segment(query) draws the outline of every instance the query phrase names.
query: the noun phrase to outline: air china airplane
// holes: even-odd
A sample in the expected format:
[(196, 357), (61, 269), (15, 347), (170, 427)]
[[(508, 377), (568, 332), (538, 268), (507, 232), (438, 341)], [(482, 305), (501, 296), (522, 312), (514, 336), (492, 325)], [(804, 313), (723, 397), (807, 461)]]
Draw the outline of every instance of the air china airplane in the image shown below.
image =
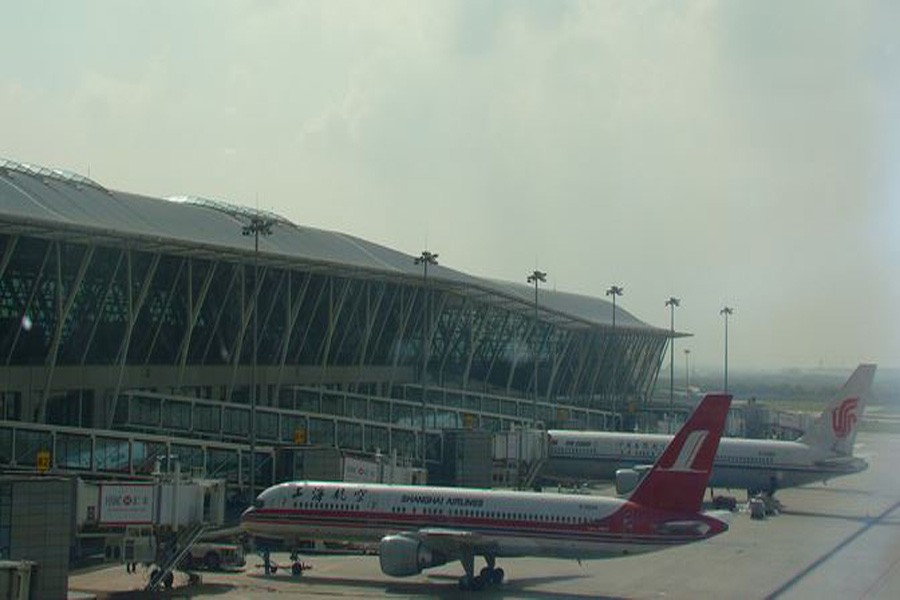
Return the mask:
[[(711, 488), (747, 489), (748, 493), (765, 492), (773, 495), (778, 489), (802, 485), (859, 472), (869, 467), (864, 459), (853, 456), (853, 447), (858, 428), (876, 369), (875, 365), (861, 364), (807, 432), (796, 441), (784, 441), (730, 438), (722, 438), (709, 483)], [(551, 430), (549, 434), (549, 457), (540, 475), (548, 479), (586, 481), (616, 479), (619, 493), (626, 493), (638, 477), (628, 470), (652, 463), (672, 437), (667, 435), (608, 432), (586, 432)]]
[[(565, 557), (581, 559), (604, 558), (644, 553), (707, 539), (726, 531), (729, 526), (711, 513), (700, 513), (701, 502), (732, 398), (728, 395), (709, 395), (704, 398), (629, 498), (616, 498), (420, 486), (298, 481), (276, 485), (262, 492), (241, 517), (241, 527), (258, 539), (280, 540), (295, 549), (301, 540), (379, 541), (380, 569), (389, 576), (410, 576), (454, 560), (460, 560), (466, 573), (459, 580), (460, 589), (478, 589), (502, 582), (505, 572), (495, 564), (498, 557), (532, 556)], [(474, 556), (483, 556), (487, 565), (475, 576)]]

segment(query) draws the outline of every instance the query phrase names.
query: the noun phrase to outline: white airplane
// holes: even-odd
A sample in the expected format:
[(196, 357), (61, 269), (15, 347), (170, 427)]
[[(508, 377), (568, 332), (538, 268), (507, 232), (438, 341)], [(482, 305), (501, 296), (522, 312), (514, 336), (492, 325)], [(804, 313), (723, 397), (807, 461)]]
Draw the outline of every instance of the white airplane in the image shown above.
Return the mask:
[[(726, 531), (729, 525), (712, 513), (700, 513), (701, 503), (731, 400), (729, 395), (709, 395), (704, 398), (629, 498), (467, 489), (443, 487), (302, 481), (278, 484), (263, 491), (241, 517), (241, 527), (260, 540), (279, 540), (296, 549), (301, 540), (316, 539), (379, 543), (380, 567), (387, 576), (410, 576), (454, 560), (460, 560), (466, 574), (459, 580), (460, 589), (478, 589), (502, 582), (505, 572), (495, 564), (498, 557), (539, 556), (585, 559), (604, 558), (644, 553), (707, 539)], [(475, 576), (474, 556), (483, 556), (487, 565)]]
[[(776, 490), (829, 479), (865, 470), (869, 465), (864, 459), (853, 456), (853, 445), (876, 369), (875, 365), (861, 364), (807, 432), (796, 441), (783, 441), (731, 438), (722, 438), (709, 483), (710, 488), (746, 489), (749, 493), (764, 492), (774, 494)], [(540, 476), (550, 479), (585, 481), (592, 480), (616, 480), (619, 493), (626, 493), (637, 480), (643, 467), (655, 459), (671, 439), (668, 435), (609, 432), (586, 432), (550, 430), (548, 457)]]

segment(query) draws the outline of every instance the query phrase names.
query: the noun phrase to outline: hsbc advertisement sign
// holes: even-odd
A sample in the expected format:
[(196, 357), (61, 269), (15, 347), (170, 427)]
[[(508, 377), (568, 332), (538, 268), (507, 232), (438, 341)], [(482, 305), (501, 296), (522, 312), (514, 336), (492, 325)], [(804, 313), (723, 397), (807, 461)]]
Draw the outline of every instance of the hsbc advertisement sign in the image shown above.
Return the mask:
[(377, 482), (379, 479), (378, 468), (377, 464), (349, 457), (344, 457), (344, 481), (351, 482)]
[(151, 484), (144, 485), (138, 484), (110, 484), (112, 485), (101, 485), (99, 503), (99, 523), (104, 524), (120, 525), (131, 524), (153, 524), (155, 487)]

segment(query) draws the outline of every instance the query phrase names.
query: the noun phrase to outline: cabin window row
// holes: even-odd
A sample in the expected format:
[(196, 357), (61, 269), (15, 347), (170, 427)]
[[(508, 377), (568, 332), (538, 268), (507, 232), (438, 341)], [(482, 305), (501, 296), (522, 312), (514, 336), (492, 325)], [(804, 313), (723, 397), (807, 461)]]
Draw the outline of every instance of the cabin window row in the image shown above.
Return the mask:
[(770, 457), (735, 456), (723, 457), (723, 459), (728, 462), (740, 464), (746, 464), (769, 465), (774, 464), (774, 459)]
[(590, 522), (588, 518), (563, 515), (552, 515), (479, 510), (469, 509), (452, 509), (424, 508), (419, 511), (414, 507), (407, 509), (407, 507), (393, 507), (392, 512), (396, 514), (420, 514), (432, 516), (441, 516), (514, 520), (525, 520), (545, 522), (581, 524)]
[[(442, 516), (476, 518), (488, 518), (510, 520), (527, 520), (531, 521), (576, 524), (584, 524), (590, 522), (588, 518), (564, 515), (553, 515), (497, 511), (489, 511), (470, 509), (445, 509), (424, 507), (420, 510), (415, 507), (395, 507), (391, 508), (393, 514), (420, 514), (432, 516)], [(339, 510), (360, 511), (360, 504), (348, 502), (340, 504), (330, 503), (304, 502), (294, 501), (293, 508), (303, 510)]]
[(305, 502), (297, 502), (295, 501), (292, 508), (304, 510), (335, 510), (356, 511), (360, 510), (360, 504), (348, 502), (342, 504)]

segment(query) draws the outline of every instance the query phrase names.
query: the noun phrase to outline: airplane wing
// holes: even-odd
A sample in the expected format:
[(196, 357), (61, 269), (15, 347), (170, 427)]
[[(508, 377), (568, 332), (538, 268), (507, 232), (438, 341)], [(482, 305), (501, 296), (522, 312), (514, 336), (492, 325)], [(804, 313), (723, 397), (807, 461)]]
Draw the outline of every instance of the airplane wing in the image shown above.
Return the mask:
[(828, 468), (853, 470), (854, 471), (863, 470), (868, 467), (868, 462), (860, 456), (838, 456), (825, 458), (815, 461), (816, 466)]
[(488, 551), (496, 546), (496, 541), (483, 535), (469, 531), (463, 530), (436, 528), (424, 528), (414, 531), (404, 532), (398, 535), (406, 536), (418, 540), (431, 550), (439, 552), (447, 557), (458, 558), (471, 551), (477, 555)]

